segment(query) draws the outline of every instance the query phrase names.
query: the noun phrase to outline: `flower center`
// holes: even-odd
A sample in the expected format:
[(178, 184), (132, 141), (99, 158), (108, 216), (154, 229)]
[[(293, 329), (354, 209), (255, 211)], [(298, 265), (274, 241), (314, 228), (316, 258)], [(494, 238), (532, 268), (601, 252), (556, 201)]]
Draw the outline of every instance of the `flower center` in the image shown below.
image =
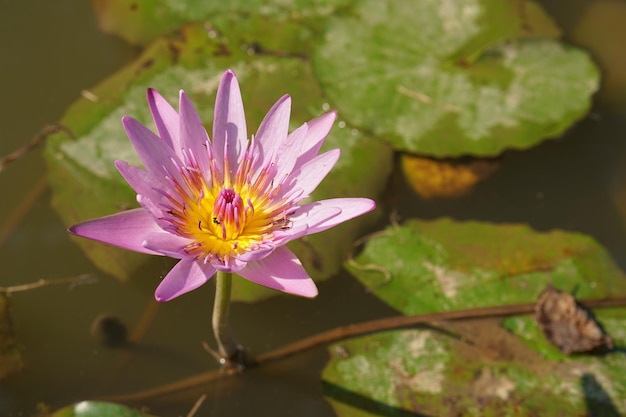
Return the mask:
[(183, 223), (178, 229), (178, 233), (194, 240), (186, 249), (189, 254), (201, 258), (211, 258), (215, 257), (220, 260), (246, 251), (263, 242), (265, 231), (257, 226), (259, 221), (255, 221), (255, 211), (251, 200), (247, 198), (248, 203), (244, 206), (244, 197), (233, 188), (223, 188), (213, 191), (200, 192), (197, 198), (186, 200)]
[(242, 198), (233, 188), (222, 189), (215, 200), (212, 213), (212, 222), (216, 225), (221, 226), (222, 232), (222, 239), (224, 240), (236, 238), (241, 232), (242, 226), (246, 219)]
[(276, 232), (291, 228), (292, 203), (276, 197), (280, 186), (274, 186), (275, 167), (270, 164), (255, 175), (251, 172), (252, 160), (248, 153), (233, 178), (230, 177), (228, 168), (225, 163), (223, 178), (211, 160), (209, 172), (202, 173), (193, 157), (186, 157), (185, 165), (167, 177), (174, 188), (172, 193), (166, 196), (170, 203), (163, 206), (166, 215), (165, 220), (170, 223), (169, 230), (192, 240), (185, 248), (187, 254), (207, 262), (212, 260), (227, 263), (229, 259), (271, 243)]

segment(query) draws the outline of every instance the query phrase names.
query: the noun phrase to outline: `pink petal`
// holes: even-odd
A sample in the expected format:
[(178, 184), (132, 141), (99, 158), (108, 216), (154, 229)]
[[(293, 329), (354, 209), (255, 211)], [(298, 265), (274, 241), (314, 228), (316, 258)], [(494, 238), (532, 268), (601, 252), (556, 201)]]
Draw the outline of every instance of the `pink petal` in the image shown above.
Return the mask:
[(155, 90), (151, 88), (147, 90), (147, 100), (160, 137), (180, 156), (180, 150), (181, 148), (179, 130), (179, 116), (175, 109)]
[(156, 223), (153, 216), (142, 208), (119, 213), (91, 220), (71, 226), (68, 230), (73, 234), (138, 252), (150, 254), (161, 255), (161, 254), (152, 250), (148, 249), (143, 246), (143, 242), (148, 235), (156, 233), (165, 233)]
[(294, 222), (293, 226), (288, 229), (284, 230), (280, 230), (273, 232), (274, 236), (272, 240), (272, 244), (276, 247), (282, 246), (293, 240), (298, 239), (308, 234), (308, 225), (305, 223), (298, 223)]
[(319, 152), (323, 144), (333, 125), (337, 115), (336, 111), (331, 111), (306, 123), (307, 127), (307, 132), (301, 152), (301, 155), (298, 157), (296, 165), (302, 165), (315, 157)]
[(227, 70), (221, 80), (218, 88), (214, 112), (213, 137), (213, 148), (219, 169), (223, 169), (222, 159), (225, 154), (225, 149), (227, 149), (227, 156), (231, 171), (231, 176), (233, 179), (238, 165), (239, 158), (243, 153), (247, 146), (248, 139), (244, 109), (239, 86), (237, 79), (232, 70)]
[(276, 164), (277, 168), (276, 178), (280, 181), (282, 181), (290, 175), (296, 166), (297, 159), (300, 154), (308, 128), (306, 124), (304, 124), (290, 134), (280, 147), (277, 152)]
[(200, 169), (204, 172), (209, 172), (210, 170), (207, 146), (209, 146), (209, 138), (205, 128), (200, 117), (191, 101), (185, 93), (181, 89), (180, 96), (180, 122), (179, 126), (180, 130), (180, 138), (182, 146), (191, 151), (195, 160), (199, 165)]
[(288, 248), (283, 246), (277, 249), (270, 255), (257, 262), (248, 263), (246, 267), (237, 273), (247, 279), (261, 285), (282, 291), (306, 297), (314, 297), (319, 293), (315, 284), (304, 269), (299, 259)]
[[(152, 207), (156, 207), (159, 201), (164, 199), (163, 195), (156, 191), (158, 189), (163, 189), (163, 184), (143, 169), (130, 165), (124, 161), (118, 161), (115, 161), (115, 165), (120, 173), (137, 194), (149, 199), (153, 203)], [(159, 209), (155, 212), (150, 208), (153, 215), (160, 216), (161, 210)]]
[[(321, 232), (353, 218), (373, 210), (376, 206), (375, 201), (365, 198), (338, 198), (318, 201), (301, 206), (299, 210), (308, 210), (308, 215), (309, 227), (306, 234), (308, 235)], [(334, 210), (340, 210), (339, 214), (326, 215), (334, 212)]]
[(340, 149), (335, 149), (327, 152), (316, 157), (295, 170), (287, 181), (283, 184), (279, 198), (296, 199), (301, 199), (307, 197), (319, 184), (333, 167), (336, 163), (340, 155)]
[(184, 250), (187, 245), (192, 242), (192, 240), (172, 233), (164, 232), (159, 233), (154, 233), (146, 236), (143, 242), (143, 246), (148, 249), (163, 255), (174, 258), (181, 259), (187, 255)]
[(218, 271), (229, 273), (236, 273), (242, 269), (246, 266), (247, 262), (234, 258), (230, 258), (225, 262), (214, 257), (210, 261), (213, 267)]
[(155, 291), (155, 299), (160, 302), (165, 302), (191, 291), (199, 287), (205, 283), (214, 275), (216, 271), (209, 263), (205, 264), (192, 258), (185, 258), (175, 265), (163, 279)]
[(172, 174), (179, 171), (172, 161), (172, 158), (178, 159), (169, 145), (163, 141), (151, 131), (132, 117), (124, 116), (122, 122), (130, 140), (147, 171), (157, 178), (162, 178), (165, 172), (164, 167)]
[(266, 257), (270, 254), (275, 250), (275, 245), (269, 245), (266, 247), (260, 248), (255, 250), (251, 250), (242, 254), (237, 257), (238, 260), (244, 262), (250, 262), (257, 261)]
[(257, 148), (263, 154), (256, 158), (252, 171), (256, 171), (262, 167), (266, 166), (272, 159), (277, 150), (288, 135), (288, 131), (291, 108), (291, 100), (289, 95), (283, 95), (272, 107), (262, 121), (255, 137)]
[(276, 246), (281, 246), (286, 244), (291, 241), (313, 233), (309, 231), (310, 227), (326, 221), (331, 218), (341, 214), (341, 209), (336, 207), (311, 203), (297, 208), (294, 215), (290, 219), (292, 225), (287, 229), (273, 232), (274, 236), (272, 243)]
[(305, 223), (309, 227), (317, 225), (341, 214), (342, 212), (341, 208), (331, 204), (326, 204), (317, 201), (312, 203), (307, 204), (297, 207), (293, 216), (288, 219), (295, 224)]

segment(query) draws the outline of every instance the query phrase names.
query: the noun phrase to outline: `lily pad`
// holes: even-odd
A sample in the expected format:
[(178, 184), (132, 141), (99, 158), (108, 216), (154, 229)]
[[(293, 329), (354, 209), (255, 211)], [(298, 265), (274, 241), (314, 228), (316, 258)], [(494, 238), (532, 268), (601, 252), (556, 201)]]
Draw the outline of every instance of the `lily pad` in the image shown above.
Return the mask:
[[(132, 43), (145, 44), (159, 36), (167, 34), (176, 29), (184, 23), (212, 20), (217, 16), (236, 16), (240, 22), (248, 15), (256, 16), (275, 22), (309, 21), (330, 15), (338, 8), (347, 4), (348, 0), (236, 0), (232, 1), (212, 0), (145, 0), (141, 2), (134, 0), (95, 0), (94, 6), (100, 27), (106, 32), (118, 35)], [(242, 29), (238, 23), (237, 29), (247, 33), (247, 29)], [(271, 34), (272, 28), (268, 26)]]
[(16, 338), (11, 319), (9, 309), (9, 299), (4, 295), (0, 293), (0, 381), (17, 372), (22, 368), (23, 364), (21, 355), (17, 343)]
[(558, 29), (536, 3), (530, 1), (498, 0), (464, 0), (407, 2), (400, 0), (362, 0), (357, 3), (350, 14), (331, 18), (323, 40), (314, 51), (314, 67), (326, 94), (352, 124), (386, 139), (398, 149), (439, 157), (454, 157), (462, 155), (494, 156), (506, 149), (523, 149), (560, 134), (589, 110), (591, 96), (598, 88), (599, 72), (586, 53), (557, 41)]
[(499, 225), (477, 222), (458, 222), (448, 218), (434, 221), (411, 220), (400, 226), (391, 226), (368, 241), (364, 251), (357, 257), (355, 266), (348, 265), (350, 271), (377, 296), (394, 308), (407, 315), (493, 305), (533, 302), (549, 283), (564, 291), (575, 291), (578, 299), (626, 296), (626, 282), (623, 272), (618, 268), (605, 250), (593, 239), (585, 235), (560, 231), (541, 233), (533, 231), (528, 226), (507, 224)]
[(51, 417), (153, 417), (153, 414), (147, 414), (131, 408), (118, 404), (108, 402), (96, 401), (83, 401), (54, 412)]
[[(488, 415), (526, 416), (537, 415), (584, 415), (586, 410), (608, 410), (606, 415), (622, 415), (626, 410), (626, 356), (619, 348), (603, 356), (565, 356), (547, 342), (535, 322), (526, 316), (506, 319), (504, 328), (497, 319), (469, 320), (451, 323), (434, 323), (422, 329), (392, 331), (354, 339), (330, 346), (331, 358), (323, 374), (327, 395), (340, 416), (391, 415), (481, 416)], [(548, 282), (564, 290), (576, 290), (577, 298), (596, 298), (623, 296), (626, 292), (625, 277), (602, 247), (591, 238), (580, 234), (555, 231), (540, 234), (523, 225), (499, 225), (443, 219), (435, 221), (412, 220), (401, 226), (392, 226), (370, 239), (350, 270), (370, 291), (403, 314), (412, 314), (528, 302), (533, 302)], [(623, 330), (626, 309), (597, 310), (596, 316), (618, 346), (625, 346), (626, 334)]]
[[(293, 97), (292, 129), (328, 110), (307, 62), (298, 58), (259, 54), (252, 57), (230, 39), (208, 37), (203, 25), (189, 25), (182, 29), (180, 38), (158, 40), (134, 63), (92, 90), (99, 101), (78, 100), (67, 112), (61, 122), (74, 133), (75, 139), (60, 134), (48, 141), (47, 156), (53, 193), (53, 205), (67, 225), (136, 206), (133, 192), (114, 168), (114, 160), (120, 159), (136, 165), (140, 163), (122, 128), (120, 120), (123, 115), (131, 115), (151, 127), (152, 123), (144, 93), (149, 86), (155, 88), (172, 103), (176, 103), (179, 89), (184, 88), (193, 101), (206, 124), (210, 125), (217, 86), (224, 71), (231, 67), (236, 73), (241, 85), (249, 130), (254, 131), (271, 105), (286, 92)], [(391, 168), (392, 153), (388, 146), (348, 127), (336, 128), (331, 132), (326, 146), (342, 148), (343, 153), (339, 163), (315, 193), (316, 199), (346, 196), (376, 196), (383, 188)], [(332, 245), (312, 239), (307, 245), (295, 248), (314, 278), (327, 278), (339, 269), (351, 242), (375, 219), (375, 215), (352, 221), (343, 229), (330, 230), (323, 234)], [(119, 250), (99, 243), (76, 239), (90, 258), (102, 269), (121, 279), (127, 279), (136, 268), (150, 257)], [(243, 280), (234, 280), (233, 293), (235, 299), (252, 300), (276, 293)], [(372, 162), (381, 168), (375, 172), (370, 169)], [(322, 266), (312, 261), (319, 258)]]
[[(338, 415), (355, 417), (381, 415), (390, 416), (537, 416), (591, 415), (618, 416), (626, 412), (626, 378), (623, 372), (626, 366), (626, 356), (618, 351), (602, 357), (588, 357), (566, 358), (560, 361), (547, 360), (538, 353), (523, 345), (517, 337), (500, 328), (494, 323), (474, 323), (452, 328), (460, 333), (460, 339), (432, 330), (401, 330), (381, 333), (353, 339), (330, 347), (331, 358), (323, 372), (325, 394)], [(619, 317), (622, 323), (626, 316), (623, 311)], [(619, 343), (623, 345), (626, 339), (620, 338)]]

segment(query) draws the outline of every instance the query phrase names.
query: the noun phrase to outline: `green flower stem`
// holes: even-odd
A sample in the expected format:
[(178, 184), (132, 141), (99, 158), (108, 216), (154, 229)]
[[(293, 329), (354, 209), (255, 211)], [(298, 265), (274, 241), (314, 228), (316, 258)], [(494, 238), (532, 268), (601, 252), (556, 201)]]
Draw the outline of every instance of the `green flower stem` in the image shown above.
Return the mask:
[(229, 323), (229, 312), (231, 292), (232, 274), (218, 271), (216, 275), (216, 288), (212, 322), (214, 334), (218, 347), (218, 351), (222, 359), (227, 362), (231, 362), (236, 361), (242, 350), (240, 346), (236, 341), (232, 333)]

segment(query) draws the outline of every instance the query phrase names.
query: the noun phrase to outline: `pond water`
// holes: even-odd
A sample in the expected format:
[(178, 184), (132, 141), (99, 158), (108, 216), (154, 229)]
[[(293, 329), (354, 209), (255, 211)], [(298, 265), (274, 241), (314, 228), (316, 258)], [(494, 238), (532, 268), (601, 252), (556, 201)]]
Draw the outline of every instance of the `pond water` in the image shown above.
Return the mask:
[[(212, 342), (210, 323), (213, 292), (212, 284), (161, 306), (152, 299), (157, 280), (173, 265), (169, 260), (156, 259), (125, 284), (97, 271), (69, 238), (63, 224), (49, 206), (50, 194), (45, 185), (45, 168), (39, 151), (34, 150), (0, 172), (0, 263), (4, 268), (0, 278), (2, 287), (87, 274), (91, 279), (79, 285), (55, 285), (11, 295), (12, 313), (26, 368), (0, 383), (0, 416), (35, 415), (37, 404), (44, 403), (54, 409), (80, 400), (147, 389), (218, 367), (202, 348), (202, 341)], [(539, 231), (557, 228), (588, 233), (605, 246), (622, 268), (626, 268), (626, 200), (619, 210), (618, 195), (626, 185), (626, 110), (600, 97), (593, 111), (562, 138), (523, 152), (508, 152), (500, 159), (500, 169), (468, 196), (453, 200), (421, 200), (398, 179), (393, 202), (401, 217), (436, 218), (442, 216), (490, 221), (527, 223)], [(0, 4), (0, 89), (0, 155), (5, 155), (28, 142), (44, 125), (57, 121), (69, 104), (81, 93), (135, 58), (140, 51), (98, 30), (90, 2), (62, 1), (6, 0)], [(142, 402), (156, 415), (185, 415), (204, 392), (208, 395), (201, 409), (203, 415), (331, 416), (335, 414), (323, 398), (319, 377), (327, 356), (324, 347), (284, 361), (190, 390), (171, 398), (152, 398)], [(305, 336), (340, 325), (393, 315), (394, 311), (370, 295), (346, 273), (319, 285), (320, 296), (312, 301), (284, 295), (254, 304), (237, 303), (232, 306), (232, 325), (241, 343), (253, 353), (260, 353)], [(104, 348), (91, 334), (92, 323), (104, 313), (122, 320), (139, 343), (119, 349)], [(572, 39), (578, 39), (575, 29), (592, 1), (575, 1), (564, 6), (544, 5)], [(624, 52), (613, 71), (626, 60)]]

